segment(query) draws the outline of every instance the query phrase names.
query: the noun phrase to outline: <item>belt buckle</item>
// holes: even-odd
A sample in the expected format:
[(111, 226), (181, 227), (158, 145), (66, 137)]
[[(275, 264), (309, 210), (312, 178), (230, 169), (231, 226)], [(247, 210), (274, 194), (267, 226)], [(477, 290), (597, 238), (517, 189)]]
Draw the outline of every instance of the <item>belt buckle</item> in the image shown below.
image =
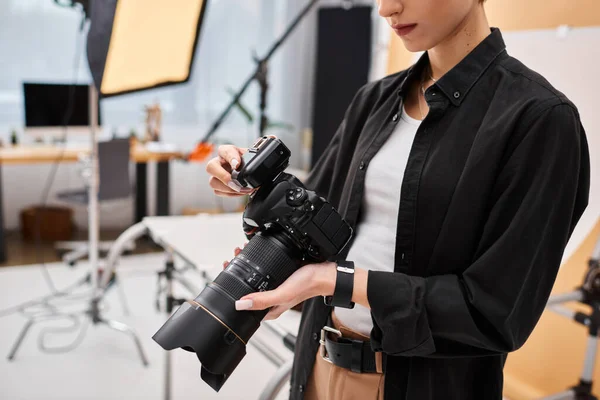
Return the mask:
[(332, 364), (334, 364), (333, 363), (329, 357), (328, 357), (325, 345), (325, 341), (327, 333), (328, 331), (337, 335), (341, 338), (342, 337), (342, 333), (338, 330), (334, 328), (328, 326), (324, 326), (321, 330), (319, 344), (320, 342), (320, 355), (322, 359)]

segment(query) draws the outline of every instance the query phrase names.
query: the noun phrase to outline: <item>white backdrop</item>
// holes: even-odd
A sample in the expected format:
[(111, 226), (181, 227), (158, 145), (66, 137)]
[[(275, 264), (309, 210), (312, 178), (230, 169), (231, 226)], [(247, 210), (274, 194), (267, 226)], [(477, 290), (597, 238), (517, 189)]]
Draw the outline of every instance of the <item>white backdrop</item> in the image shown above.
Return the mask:
[(530, 68), (540, 73), (556, 88), (565, 94), (578, 107), (589, 144), (591, 163), (591, 185), (589, 206), (578, 225), (565, 252), (564, 259), (568, 258), (590, 231), (600, 216), (600, 114), (597, 97), (600, 92), (600, 77), (597, 72), (600, 64), (600, 27), (571, 29), (565, 37), (561, 37), (556, 30), (543, 30), (503, 33), (508, 53), (521, 61)]

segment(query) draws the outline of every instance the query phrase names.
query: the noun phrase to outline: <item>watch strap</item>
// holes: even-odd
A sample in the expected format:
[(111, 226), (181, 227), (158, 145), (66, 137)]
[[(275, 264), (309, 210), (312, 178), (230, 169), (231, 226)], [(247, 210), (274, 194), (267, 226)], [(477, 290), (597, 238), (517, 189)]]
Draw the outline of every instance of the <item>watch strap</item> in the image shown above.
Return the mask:
[(354, 263), (351, 261), (339, 261), (336, 268), (337, 272), (336, 279), (336, 283), (333, 296), (326, 296), (325, 300), (325, 304), (334, 307), (339, 307), (352, 309), (355, 304), (351, 301), (352, 297), (354, 285)]

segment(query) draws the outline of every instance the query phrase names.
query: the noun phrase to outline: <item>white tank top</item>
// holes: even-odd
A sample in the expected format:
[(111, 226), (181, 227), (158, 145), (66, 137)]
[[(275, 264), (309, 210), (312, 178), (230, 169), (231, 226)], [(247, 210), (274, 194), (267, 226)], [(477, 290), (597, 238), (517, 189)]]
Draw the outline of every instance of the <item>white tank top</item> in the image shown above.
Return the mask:
[[(366, 173), (364, 194), (362, 204), (362, 219), (358, 222), (355, 232), (355, 237), (346, 260), (355, 262), (355, 268), (394, 272), (394, 267), (396, 231), (402, 181), (411, 149), (416, 133), (421, 121), (411, 118), (403, 108), (401, 117), (391, 135), (370, 162)], [(351, 329), (368, 336), (373, 326), (369, 308), (356, 304), (353, 309), (335, 307), (335, 314), (342, 324)]]

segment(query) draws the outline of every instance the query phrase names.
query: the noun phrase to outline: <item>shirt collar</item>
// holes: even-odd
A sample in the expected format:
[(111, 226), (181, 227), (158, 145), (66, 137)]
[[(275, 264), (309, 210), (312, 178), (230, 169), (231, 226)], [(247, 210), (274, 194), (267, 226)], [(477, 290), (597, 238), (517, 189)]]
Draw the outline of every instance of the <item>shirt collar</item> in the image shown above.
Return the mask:
[[(490, 34), (464, 58), (455, 66), (434, 83), (449, 99), (455, 106), (459, 106), (472, 87), (479, 79), (487, 68), (505, 49), (505, 44), (500, 31), (498, 28), (493, 27)], [(399, 95), (404, 96), (407, 90), (410, 86), (409, 83), (421, 76), (423, 70), (429, 61), (427, 52), (424, 53), (417, 62), (409, 68), (405, 77), (400, 86)]]

